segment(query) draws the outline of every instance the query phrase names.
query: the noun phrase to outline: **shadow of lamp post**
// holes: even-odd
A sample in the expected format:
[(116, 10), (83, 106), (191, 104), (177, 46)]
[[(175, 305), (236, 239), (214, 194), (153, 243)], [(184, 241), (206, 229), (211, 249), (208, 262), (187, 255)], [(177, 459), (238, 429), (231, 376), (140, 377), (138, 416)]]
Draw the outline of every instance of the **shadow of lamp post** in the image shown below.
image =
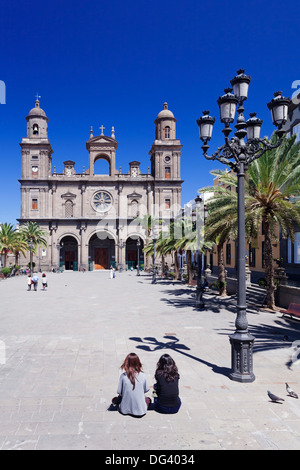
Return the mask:
[[(251, 163), (262, 156), (266, 151), (274, 149), (280, 145), (283, 139), (285, 132), (282, 128), (287, 119), (290, 99), (283, 97), (281, 92), (274, 93), (274, 97), (267, 105), (271, 112), (273, 123), (277, 128), (275, 132), (278, 141), (271, 143), (267, 138), (261, 139), (260, 134), (262, 121), (256, 117), (256, 113), (251, 113), (250, 117), (246, 122), (243, 114), (244, 110), (243, 104), (248, 96), (248, 89), (252, 77), (245, 75), (244, 69), (240, 69), (231, 81), (232, 88), (225, 89), (225, 94), (217, 100), (220, 111), (220, 119), (224, 126), (223, 132), (225, 143), (216, 150), (210, 157), (207, 153), (209, 148), (208, 142), (211, 138), (215, 118), (209, 116), (209, 111), (204, 111), (202, 117), (196, 121), (199, 127), (200, 138), (203, 142), (202, 148), (205, 158), (209, 160), (216, 160), (224, 164), (237, 174), (238, 184), (238, 258), (237, 262), (238, 272), (237, 313), (235, 325), (237, 330), (230, 336), (232, 368), (230, 375), (231, 379), (240, 382), (252, 382), (256, 379), (253, 370), (253, 349), (254, 337), (249, 334), (246, 307), (246, 281), (245, 258), (245, 207), (244, 184), (245, 172)], [(229, 125), (234, 122), (237, 105), (238, 116), (235, 127), (236, 131), (230, 141), (229, 136), (232, 130)], [(247, 135), (247, 141), (244, 140)]]

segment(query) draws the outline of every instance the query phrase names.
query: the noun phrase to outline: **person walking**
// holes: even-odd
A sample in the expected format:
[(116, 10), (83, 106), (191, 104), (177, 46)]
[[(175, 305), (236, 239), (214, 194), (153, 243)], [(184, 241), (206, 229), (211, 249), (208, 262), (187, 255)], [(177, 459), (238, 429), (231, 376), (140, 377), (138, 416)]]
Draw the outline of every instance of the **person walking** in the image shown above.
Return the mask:
[(43, 273), (42, 276), (42, 282), (43, 290), (45, 290), (47, 286), (47, 277), (45, 273)]
[(158, 361), (155, 374), (156, 384), (154, 384), (154, 397), (155, 411), (160, 413), (173, 414), (178, 412), (181, 405), (181, 401), (179, 397), (179, 387), (178, 383), (180, 376), (175, 362), (169, 354), (163, 354)]
[(135, 417), (141, 417), (145, 415), (152, 400), (148, 397), (145, 397), (145, 393), (149, 391), (149, 386), (148, 388), (146, 377), (143, 371), (141, 362), (138, 356), (134, 353), (130, 353), (126, 357), (121, 367), (124, 371), (120, 377), (117, 391), (118, 395), (117, 397), (113, 398), (112, 403), (117, 406), (121, 414), (134, 416)]
[(29, 292), (31, 289), (32, 283), (32, 279), (30, 274), (28, 274), (27, 281), (28, 288), (27, 289)]
[(34, 289), (34, 291), (37, 291), (38, 283), (39, 279), (37, 274), (34, 274), (32, 278)]

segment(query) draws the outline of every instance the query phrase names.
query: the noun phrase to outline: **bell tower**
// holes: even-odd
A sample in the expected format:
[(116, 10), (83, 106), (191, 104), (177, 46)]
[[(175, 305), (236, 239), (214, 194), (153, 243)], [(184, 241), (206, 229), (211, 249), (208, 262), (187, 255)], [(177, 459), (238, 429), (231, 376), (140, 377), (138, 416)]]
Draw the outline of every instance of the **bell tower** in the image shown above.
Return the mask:
[(28, 116), (26, 117), (27, 125), (27, 134), (26, 138), (23, 138), (21, 143), (22, 153), (22, 179), (27, 179), (42, 180), (48, 179), (51, 175), (52, 148), (48, 139), (48, 122), (49, 120), (44, 110), (40, 108), (39, 95), (35, 101), (35, 107), (30, 110)]
[(153, 144), (149, 153), (151, 157), (151, 175), (157, 180), (180, 180), (180, 164), (181, 150), (182, 146), (180, 140), (176, 139), (176, 123), (177, 121), (173, 114), (168, 108), (166, 101), (163, 105), (163, 110), (158, 115), (155, 121), (155, 139)]
[(46, 215), (47, 201), (50, 186), (51, 168), (51, 163), (53, 150), (48, 139), (48, 118), (44, 110), (40, 108), (39, 95), (35, 102), (35, 107), (30, 110), (26, 118), (27, 124), (27, 136), (23, 138), (20, 144), (22, 157), (22, 175), (19, 181), (21, 184), (21, 219), (38, 219)]

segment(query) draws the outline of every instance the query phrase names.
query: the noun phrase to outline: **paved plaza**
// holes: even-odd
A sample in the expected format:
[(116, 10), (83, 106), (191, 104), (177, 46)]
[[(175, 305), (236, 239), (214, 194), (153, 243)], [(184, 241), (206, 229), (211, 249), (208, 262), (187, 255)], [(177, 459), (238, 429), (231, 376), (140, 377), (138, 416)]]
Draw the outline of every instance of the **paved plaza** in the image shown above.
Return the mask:
[[(151, 285), (151, 276), (143, 274), (138, 278), (135, 272), (117, 273), (116, 279), (110, 279), (107, 271), (96, 272), (48, 274), (48, 291), (42, 291), (40, 282), (37, 292), (27, 292), (27, 277), (22, 276), (0, 281), (1, 312), (0, 317), (0, 450), (93, 449), (118, 450), (198, 450), (247, 449), (271, 450), (300, 448), (300, 400), (288, 397), (285, 388), (285, 381), (300, 395), (300, 365), (292, 361), (293, 342), (299, 339), (300, 321), (284, 318), (279, 314), (250, 307), (248, 315), (250, 332), (255, 336), (254, 364), (255, 382), (248, 384), (233, 382), (228, 378), (231, 351), (228, 337), (235, 329), (235, 298), (220, 299), (216, 294), (205, 294), (206, 310), (199, 312), (194, 309), (194, 289), (177, 282), (161, 280), (155, 285)], [(156, 364), (161, 354), (168, 352), (176, 361), (180, 374), (180, 392), (182, 407), (177, 415), (161, 415), (151, 409), (140, 419), (122, 415), (110, 408), (111, 398), (116, 395), (121, 363), (129, 352), (137, 352), (142, 362), (151, 390), (146, 394), (151, 397)], [(267, 389), (285, 399), (281, 404), (272, 403), (267, 396)]]

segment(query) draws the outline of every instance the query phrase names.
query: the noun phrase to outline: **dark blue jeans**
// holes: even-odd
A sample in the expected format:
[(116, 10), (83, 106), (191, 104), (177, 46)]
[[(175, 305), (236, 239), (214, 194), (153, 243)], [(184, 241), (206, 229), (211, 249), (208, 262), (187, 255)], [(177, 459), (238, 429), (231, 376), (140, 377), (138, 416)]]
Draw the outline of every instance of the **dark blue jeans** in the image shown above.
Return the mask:
[(157, 398), (154, 398), (155, 410), (156, 411), (160, 413), (167, 414), (174, 414), (178, 412), (181, 406), (181, 401), (179, 397), (180, 404), (174, 407), (166, 407), (159, 404)]

